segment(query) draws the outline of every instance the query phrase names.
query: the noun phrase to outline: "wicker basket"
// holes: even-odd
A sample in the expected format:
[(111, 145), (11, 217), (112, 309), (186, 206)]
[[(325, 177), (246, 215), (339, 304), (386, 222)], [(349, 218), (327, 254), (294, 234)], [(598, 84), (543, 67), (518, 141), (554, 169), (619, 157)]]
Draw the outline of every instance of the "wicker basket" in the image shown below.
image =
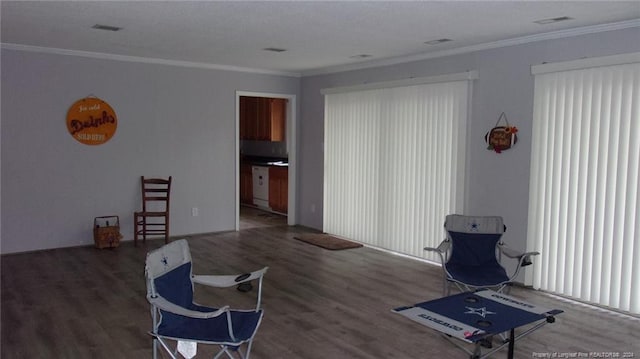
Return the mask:
[(122, 236), (120, 233), (119, 218), (118, 216), (103, 216), (94, 218), (94, 238), (95, 246), (100, 249), (107, 248), (113, 248), (118, 247)]

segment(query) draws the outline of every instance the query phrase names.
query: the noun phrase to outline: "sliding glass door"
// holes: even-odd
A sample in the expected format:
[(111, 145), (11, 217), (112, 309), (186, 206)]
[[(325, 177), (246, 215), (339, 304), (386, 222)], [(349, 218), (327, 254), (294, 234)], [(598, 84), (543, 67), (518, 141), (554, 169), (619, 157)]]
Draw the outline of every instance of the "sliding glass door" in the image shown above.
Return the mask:
[(443, 237), (442, 226), (446, 214), (462, 211), (464, 193), (466, 137), (466, 127), (470, 80), (457, 81), (331, 93), (326, 94), (325, 103), (324, 224), (324, 232), (356, 240), (374, 246), (418, 257), (433, 259), (422, 249), (426, 246), (436, 246)]

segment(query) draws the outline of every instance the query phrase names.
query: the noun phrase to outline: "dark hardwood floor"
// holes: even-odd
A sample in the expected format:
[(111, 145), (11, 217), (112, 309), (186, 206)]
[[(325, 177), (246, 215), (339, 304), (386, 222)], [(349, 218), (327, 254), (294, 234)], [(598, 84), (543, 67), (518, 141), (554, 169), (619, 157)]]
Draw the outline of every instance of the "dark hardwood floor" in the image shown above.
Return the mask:
[[(244, 216), (240, 231), (189, 237), (195, 274), (233, 274), (270, 266), (264, 285), (263, 302), (265, 316), (255, 340), (251, 357), (255, 359), (282, 358), (324, 359), (331, 358), (465, 358), (469, 357), (431, 330), (391, 312), (391, 308), (441, 297), (441, 271), (439, 267), (367, 247), (331, 252), (293, 239), (294, 235), (311, 230), (300, 227), (287, 227), (284, 217), (251, 212)], [(144, 264), (146, 252), (162, 245), (162, 240), (150, 240), (136, 249), (131, 242), (125, 242), (115, 250), (99, 250), (92, 247), (80, 247), (1, 256), (1, 358), (151, 358), (150, 314), (145, 295)], [(514, 288), (510, 294), (541, 305), (565, 310), (554, 322), (516, 343), (516, 358), (532, 358), (544, 354), (570, 355), (612, 353), (622, 358), (625, 352), (640, 358), (640, 319), (565, 301), (530, 289)], [(252, 303), (254, 292), (242, 293), (232, 289), (221, 292), (198, 286), (195, 292), (199, 303), (217, 306), (231, 302), (244, 307)], [(197, 358), (210, 356), (211, 350), (200, 345)], [(494, 358), (507, 357), (504, 350), (494, 354)]]

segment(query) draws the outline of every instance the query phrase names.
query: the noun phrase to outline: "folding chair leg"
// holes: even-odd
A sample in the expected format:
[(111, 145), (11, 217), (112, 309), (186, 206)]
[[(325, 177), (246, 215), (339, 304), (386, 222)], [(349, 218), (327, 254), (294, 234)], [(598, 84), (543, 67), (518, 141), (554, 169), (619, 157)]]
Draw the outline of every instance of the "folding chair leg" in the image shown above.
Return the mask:
[(167, 344), (163, 340), (158, 338), (154, 338), (154, 359), (157, 359), (157, 344), (163, 345), (162, 346), (167, 354), (173, 359), (178, 359), (177, 354), (177, 346), (175, 351), (173, 353), (172, 351)]
[(253, 339), (248, 342), (248, 344), (247, 353), (245, 359), (249, 359), (250, 354), (253, 341)]
[(157, 339), (154, 338), (153, 341), (153, 359), (157, 359), (157, 355), (158, 345)]
[[(222, 350), (217, 353), (214, 357), (214, 359), (218, 359), (219, 358), (224, 354), (230, 359), (235, 359), (233, 355), (229, 352), (229, 350), (228, 346), (222, 346)], [(243, 358), (245, 357), (240, 352), (240, 357)]]

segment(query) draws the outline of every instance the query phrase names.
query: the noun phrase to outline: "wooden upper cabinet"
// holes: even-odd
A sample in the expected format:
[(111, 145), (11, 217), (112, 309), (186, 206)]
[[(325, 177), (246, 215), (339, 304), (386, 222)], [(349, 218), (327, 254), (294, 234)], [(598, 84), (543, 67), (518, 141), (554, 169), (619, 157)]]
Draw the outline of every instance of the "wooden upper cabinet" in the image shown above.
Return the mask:
[(239, 111), (240, 123), (240, 139), (257, 139), (257, 126), (255, 122), (257, 114), (258, 106), (257, 97), (253, 97), (242, 96), (240, 99), (240, 107)]
[(265, 141), (270, 141), (270, 119), (270, 110), (269, 108), (270, 102), (268, 98), (257, 98), (257, 112), (256, 116), (257, 126), (257, 136), (256, 140)]
[(285, 140), (286, 118), (286, 107), (287, 101), (286, 99), (272, 98), (270, 101), (270, 140), (279, 142)]
[(286, 99), (256, 97), (240, 96), (240, 139), (245, 140), (254, 140), (279, 142), (285, 140), (286, 116)]

